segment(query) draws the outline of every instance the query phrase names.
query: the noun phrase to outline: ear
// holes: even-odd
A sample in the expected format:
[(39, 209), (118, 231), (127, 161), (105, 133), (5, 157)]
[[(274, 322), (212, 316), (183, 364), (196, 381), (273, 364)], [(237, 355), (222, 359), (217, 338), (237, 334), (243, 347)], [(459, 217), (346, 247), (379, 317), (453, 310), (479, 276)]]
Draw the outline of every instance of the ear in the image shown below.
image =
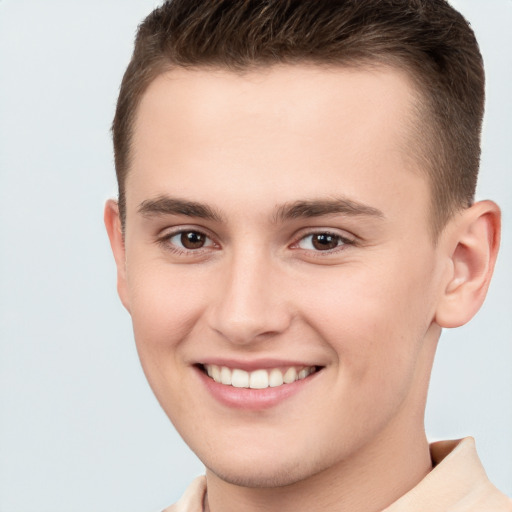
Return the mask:
[(442, 295), (437, 307), (435, 320), (442, 327), (452, 328), (464, 325), (474, 316), (481, 306), (485, 298), (493, 271), (497, 256), (500, 238), (501, 216), (499, 207), (491, 201), (482, 201), (476, 203), (454, 219), (453, 225), (446, 228), (449, 253), (449, 270)]
[(126, 274), (126, 256), (123, 230), (117, 201), (111, 199), (106, 202), (104, 212), (104, 220), (114, 257), (117, 269), (117, 288), (120, 299), (127, 310), (130, 312), (128, 296), (128, 290)]

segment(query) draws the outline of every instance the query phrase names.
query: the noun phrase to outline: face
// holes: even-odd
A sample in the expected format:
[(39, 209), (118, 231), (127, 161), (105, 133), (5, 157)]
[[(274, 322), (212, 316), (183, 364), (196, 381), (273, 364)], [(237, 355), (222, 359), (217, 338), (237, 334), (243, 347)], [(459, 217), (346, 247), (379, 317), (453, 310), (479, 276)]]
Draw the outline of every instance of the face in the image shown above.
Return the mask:
[(307, 65), (277, 67), (238, 75), (227, 71), (177, 70), (156, 78), (142, 99), (135, 125), (131, 168), (126, 182), (127, 216), (119, 286), (120, 295), (132, 317), (136, 341), (143, 368), (157, 399), (183, 438), (212, 472), (225, 480), (252, 486), (285, 485), (377, 453), (388, 454), (401, 439), (421, 434), (427, 381), (440, 328), (433, 322), (442, 270), (429, 230), (429, 185), (415, 166), (409, 137), (414, 92), (406, 76), (394, 69), (322, 69)]

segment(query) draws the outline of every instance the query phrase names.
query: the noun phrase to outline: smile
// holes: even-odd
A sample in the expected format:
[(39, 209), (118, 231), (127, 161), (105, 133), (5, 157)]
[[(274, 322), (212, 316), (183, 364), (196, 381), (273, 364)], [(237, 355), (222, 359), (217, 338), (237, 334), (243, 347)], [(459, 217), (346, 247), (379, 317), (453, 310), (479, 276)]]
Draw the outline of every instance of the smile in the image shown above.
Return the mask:
[(208, 364), (203, 366), (204, 370), (208, 376), (217, 383), (238, 388), (260, 389), (273, 388), (293, 383), (299, 380), (303, 380), (313, 373), (317, 371), (317, 367), (313, 366), (307, 367), (289, 367), (285, 369), (278, 368), (266, 369), (257, 369), (250, 372), (240, 369)]

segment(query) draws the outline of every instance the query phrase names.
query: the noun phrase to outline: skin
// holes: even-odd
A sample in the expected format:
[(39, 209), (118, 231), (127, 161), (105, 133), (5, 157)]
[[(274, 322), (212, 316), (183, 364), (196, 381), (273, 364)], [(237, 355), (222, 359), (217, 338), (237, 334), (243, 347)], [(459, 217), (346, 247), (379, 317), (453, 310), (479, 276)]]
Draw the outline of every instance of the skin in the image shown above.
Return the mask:
[[(137, 348), (147, 379), (167, 415), (207, 468), (208, 503), (211, 512), (250, 511), (375, 511), (382, 510), (418, 483), (432, 469), (423, 421), (429, 376), (441, 328), (461, 325), (471, 318), (483, 301), (498, 247), (499, 210), (492, 202), (481, 202), (453, 217), (434, 244), (428, 214), (430, 186), (412, 154), (411, 115), (415, 92), (406, 75), (396, 69), (329, 69), (297, 64), (249, 72), (242, 75), (220, 70), (175, 70), (157, 78), (145, 93), (138, 111), (134, 131), (132, 163), (126, 184), (127, 212), (124, 238), (115, 201), (107, 202), (105, 219), (118, 269), (118, 291), (132, 317)], [(252, 410), (224, 405), (212, 397), (196, 364), (213, 359), (258, 365), (263, 361), (297, 361), (322, 368), (295, 393), (269, 408)], [(185, 249), (179, 232), (206, 235), (204, 247)], [(316, 214), (299, 215), (298, 202), (318, 202)], [(321, 233), (333, 235), (328, 251), (313, 244)], [(189, 205), (176, 213), (176, 198)]]

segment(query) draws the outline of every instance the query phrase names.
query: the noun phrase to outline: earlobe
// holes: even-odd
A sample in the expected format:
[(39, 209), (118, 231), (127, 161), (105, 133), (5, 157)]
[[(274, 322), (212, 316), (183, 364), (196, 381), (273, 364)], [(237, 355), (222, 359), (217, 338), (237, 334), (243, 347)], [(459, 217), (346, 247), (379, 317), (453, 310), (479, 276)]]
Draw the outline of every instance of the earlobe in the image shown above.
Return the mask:
[(475, 204), (463, 212), (455, 221), (454, 229), (449, 231), (450, 263), (450, 271), (440, 300), (437, 307), (435, 320), (440, 326), (449, 328), (461, 326), (468, 322), (476, 313), (484, 301), (494, 268), (499, 247), (501, 216), (499, 207), (491, 201), (482, 201)]
[(117, 288), (120, 299), (127, 310), (130, 312), (128, 296), (128, 291), (126, 275), (126, 259), (124, 238), (117, 200), (110, 199), (106, 202), (104, 212), (104, 220), (114, 257), (117, 269)]

